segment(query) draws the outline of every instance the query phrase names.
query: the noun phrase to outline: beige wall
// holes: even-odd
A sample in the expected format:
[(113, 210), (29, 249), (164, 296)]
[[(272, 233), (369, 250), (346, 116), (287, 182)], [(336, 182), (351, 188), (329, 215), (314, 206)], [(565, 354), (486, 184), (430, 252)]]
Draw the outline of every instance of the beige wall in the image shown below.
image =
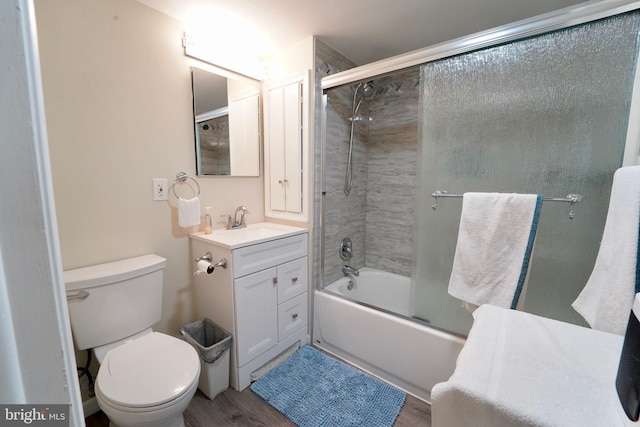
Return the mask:
[(278, 51), (265, 60), (265, 67), (267, 71), (267, 76), (266, 80), (271, 80), (276, 81), (294, 74), (298, 74), (313, 69), (314, 61), (314, 38), (310, 36), (292, 45)]
[[(64, 268), (69, 269), (153, 252), (167, 258), (162, 319), (156, 329), (176, 335), (182, 324), (194, 320), (191, 282), (193, 269), (189, 247), (188, 230), (178, 227), (175, 199), (172, 194), (169, 201), (152, 201), (152, 178), (168, 178), (171, 183), (177, 172), (185, 170), (191, 177), (195, 174), (189, 66), (197, 62), (184, 56), (181, 41), (183, 30), (180, 23), (132, 0), (35, 0), (36, 12), (56, 207)], [(249, 208), (248, 222), (258, 222), (264, 219), (262, 178), (198, 177), (201, 190), (201, 206), (213, 206), (214, 223), (222, 213), (230, 213), (241, 203)], [(191, 195), (183, 185), (177, 193), (186, 197)], [(222, 227), (224, 223), (218, 221), (213, 227)]]

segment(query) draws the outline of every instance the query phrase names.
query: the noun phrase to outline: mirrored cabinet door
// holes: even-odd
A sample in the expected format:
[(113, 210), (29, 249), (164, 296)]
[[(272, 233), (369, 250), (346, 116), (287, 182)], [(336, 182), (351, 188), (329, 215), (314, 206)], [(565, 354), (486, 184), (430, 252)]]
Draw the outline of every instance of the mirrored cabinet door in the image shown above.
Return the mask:
[(191, 67), (192, 79), (196, 164), (197, 175), (260, 176), (260, 98), (261, 82), (240, 76), (236, 78), (222, 75), (196, 67)]
[(259, 95), (256, 93), (244, 94), (236, 99), (230, 99), (229, 104), (229, 137), (233, 144), (230, 144), (230, 171), (232, 176), (256, 176), (256, 172), (260, 170), (260, 116)]

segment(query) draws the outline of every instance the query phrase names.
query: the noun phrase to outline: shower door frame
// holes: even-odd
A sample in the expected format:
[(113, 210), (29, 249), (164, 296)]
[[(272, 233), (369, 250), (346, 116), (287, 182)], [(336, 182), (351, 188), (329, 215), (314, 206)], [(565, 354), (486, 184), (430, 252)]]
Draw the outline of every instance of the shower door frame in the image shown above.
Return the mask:
[[(329, 89), (373, 78), (406, 68), (473, 51), (547, 33), (640, 9), (640, 0), (594, 0), (491, 29), (473, 34), (435, 45), (357, 67), (321, 78), (320, 85), (323, 94)], [(622, 166), (635, 165), (640, 154), (640, 122), (629, 122)], [(640, 67), (636, 66), (636, 72), (629, 117), (640, 117)], [(321, 143), (324, 148), (324, 127), (326, 123), (322, 120), (322, 138)], [(324, 186), (324, 168), (322, 168), (322, 185)]]
[[(325, 193), (325, 161), (324, 150), (326, 143), (326, 124), (327, 90), (371, 79), (414, 66), (494, 46), (528, 38), (640, 9), (640, 0), (595, 0), (569, 7), (466, 36), (446, 42), (364, 65), (324, 77), (320, 81), (320, 153), (319, 176), (320, 188), (316, 190), (314, 197)], [(622, 164), (624, 166), (640, 163), (640, 119), (634, 122), (629, 120)], [(637, 63), (629, 113), (629, 117), (640, 117), (640, 68)], [(315, 282), (315, 288), (324, 287), (324, 243), (322, 238), (319, 249), (319, 274)], [(324, 208), (321, 196), (315, 211), (319, 213), (315, 227), (324, 236)]]
[(369, 79), (412, 66), (422, 64), (444, 58), (523, 39), (601, 19), (635, 10), (640, 8), (640, 0), (594, 0), (505, 25), (406, 53), (327, 76), (321, 78), (321, 89), (324, 90)]

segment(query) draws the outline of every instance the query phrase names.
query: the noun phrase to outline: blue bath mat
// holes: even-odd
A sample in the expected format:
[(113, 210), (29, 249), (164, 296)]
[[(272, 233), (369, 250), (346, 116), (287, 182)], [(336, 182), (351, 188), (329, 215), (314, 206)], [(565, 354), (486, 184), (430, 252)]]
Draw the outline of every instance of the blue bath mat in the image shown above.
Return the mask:
[(310, 346), (306, 345), (297, 350), (293, 355), (251, 385), (251, 389), (275, 408), (300, 427), (338, 426), (342, 427), (351, 426), (384, 427), (392, 426), (402, 407), (406, 397), (405, 393), (382, 381), (324, 354)]

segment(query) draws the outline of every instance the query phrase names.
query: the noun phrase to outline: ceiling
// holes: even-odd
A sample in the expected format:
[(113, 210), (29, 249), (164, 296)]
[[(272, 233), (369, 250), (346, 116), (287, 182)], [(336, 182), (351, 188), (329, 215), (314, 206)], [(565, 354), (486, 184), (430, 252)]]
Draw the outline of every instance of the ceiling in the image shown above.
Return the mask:
[(217, 36), (226, 40), (245, 39), (244, 49), (256, 47), (253, 55), (263, 57), (281, 48), (286, 47), (313, 35), (317, 36), (333, 48), (360, 65), (397, 55), (576, 4), (582, 0), (320, 0), (138, 0), (139, 2), (186, 23), (196, 17), (204, 19), (210, 29), (224, 28), (224, 34)]

